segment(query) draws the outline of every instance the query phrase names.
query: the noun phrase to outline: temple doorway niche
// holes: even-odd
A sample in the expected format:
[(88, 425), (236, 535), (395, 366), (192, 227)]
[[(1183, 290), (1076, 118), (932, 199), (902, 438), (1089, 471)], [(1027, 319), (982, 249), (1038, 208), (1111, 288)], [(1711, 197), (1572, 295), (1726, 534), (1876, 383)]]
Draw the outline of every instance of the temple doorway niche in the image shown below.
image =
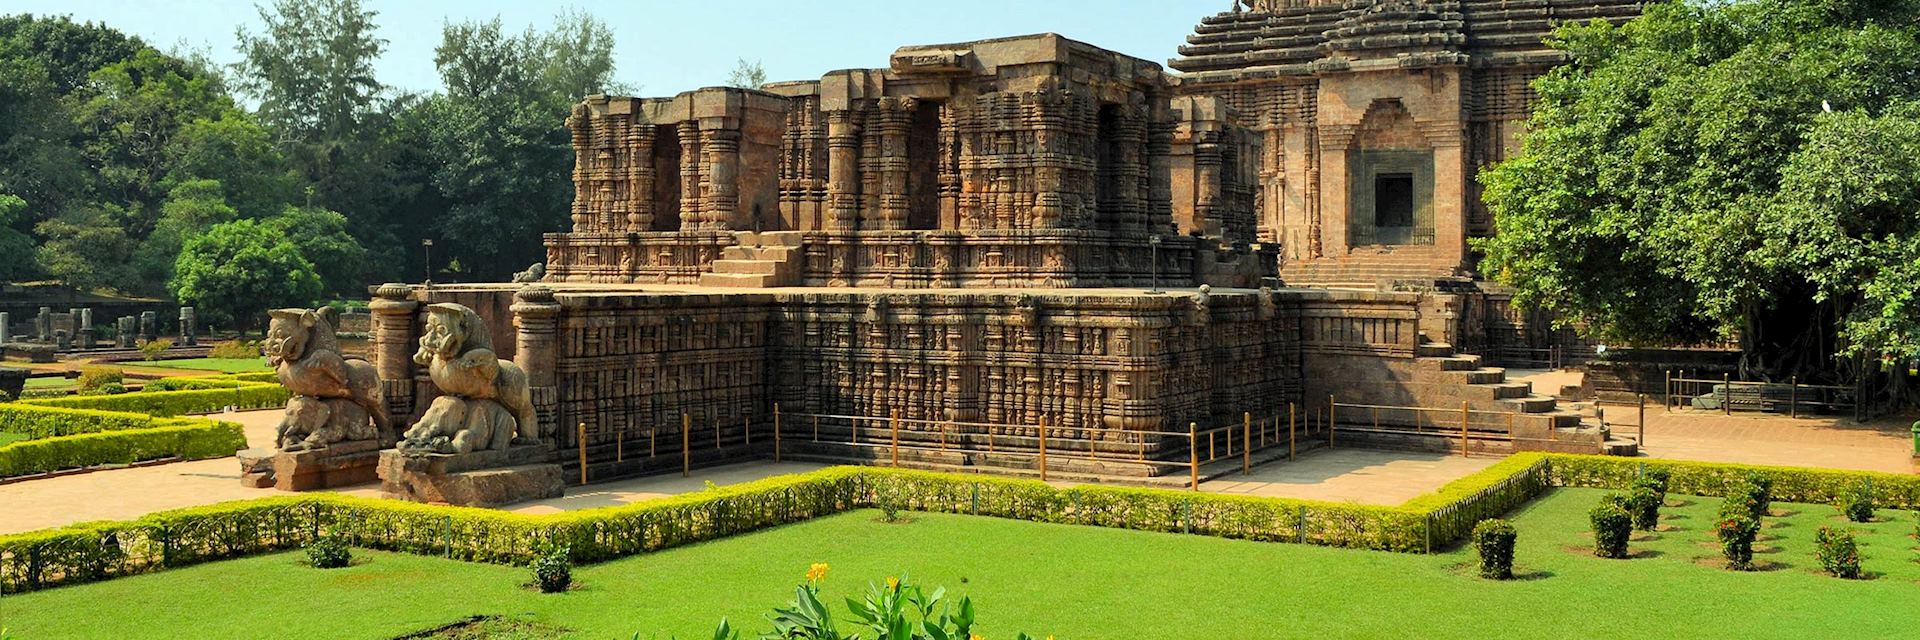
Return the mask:
[(1371, 105), (1356, 136), (1349, 157), (1349, 193), (1348, 230), (1351, 245), (1430, 245), (1434, 243), (1434, 154), (1430, 144), (1399, 99), (1381, 99)]
[(1120, 124), (1121, 104), (1102, 104), (1098, 114), (1095, 148), (1096, 157), (1095, 188), (1095, 214), (1093, 224), (1096, 229), (1113, 230), (1118, 228), (1122, 213), (1119, 209), (1120, 176), (1116, 175), (1116, 162), (1120, 156), (1120, 150), (1116, 148), (1116, 139)]
[(681, 179), (681, 165), (682, 153), (677, 127), (673, 125), (657, 125), (655, 129), (654, 145), (651, 151), (654, 174), (652, 199), (654, 215), (649, 231), (679, 231), (681, 227), (680, 215)]
[(939, 183), (939, 145), (942, 102), (919, 100), (914, 103), (907, 143), (908, 175), (907, 191), (909, 198), (906, 228), (912, 230), (933, 230), (939, 227), (940, 202)]

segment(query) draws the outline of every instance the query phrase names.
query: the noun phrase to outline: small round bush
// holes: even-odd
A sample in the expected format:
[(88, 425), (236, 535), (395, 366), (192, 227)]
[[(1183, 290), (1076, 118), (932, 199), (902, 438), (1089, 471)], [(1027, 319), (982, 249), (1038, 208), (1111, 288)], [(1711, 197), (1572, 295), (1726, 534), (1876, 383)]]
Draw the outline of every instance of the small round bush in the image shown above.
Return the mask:
[(1646, 486), (1636, 486), (1628, 496), (1625, 505), (1632, 519), (1633, 528), (1644, 531), (1651, 531), (1657, 528), (1662, 498), (1653, 488)]
[(1601, 504), (1595, 507), (1589, 514), (1594, 537), (1595, 555), (1605, 558), (1625, 558), (1628, 554), (1628, 543), (1631, 532), (1632, 519), (1629, 513), (1619, 505), (1609, 500), (1603, 500)]
[(531, 567), (535, 582), (542, 593), (558, 593), (566, 591), (572, 584), (570, 548), (563, 546), (554, 549), (534, 560)]
[(1638, 482), (1654, 489), (1664, 499), (1670, 486), (1671, 473), (1669, 469), (1656, 467), (1644, 469)]
[(1757, 521), (1763, 518), (1766, 512), (1762, 506), (1763, 502), (1759, 494), (1759, 489), (1749, 484), (1741, 484), (1734, 487), (1724, 499), (1719, 514), (1722, 518), (1737, 515), (1741, 515)]
[(1860, 486), (1849, 491), (1843, 496), (1841, 509), (1846, 517), (1852, 522), (1861, 523), (1871, 522), (1875, 516), (1875, 501), (1871, 490), (1864, 486)]
[[(76, 382), (77, 391), (83, 395), (124, 392), (124, 376), (121, 368), (104, 366), (90, 366), (81, 368), (81, 372)], [(108, 391), (109, 386), (119, 391)]]
[(1771, 490), (1773, 486), (1773, 477), (1756, 472), (1746, 474), (1745, 482), (1751, 489), (1753, 496), (1757, 502), (1755, 518), (1761, 517), (1768, 514), (1772, 497)]
[(1753, 545), (1760, 528), (1758, 522), (1744, 514), (1735, 513), (1730, 515), (1723, 515), (1716, 525), (1716, 532), (1729, 569), (1743, 571), (1752, 570)]
[(335, 535), (323, 535), (315, 538), (305, 549), (310, 563), (315, 568), (326, 569), (341, 568), (350, 565), (352, 557), (350, 549), (342, 537)]
[(1851, 529), (1823, 526), (1816, 534), (1817, 558), (1824, 570), (1833, 576), (1845, 579), (1856, 579), (1861, 577), (1861, 560), (1854, 534)]
[(1478, 523), (1472, 531), (1471, 539), (1480, 559), (1480, 575), (1485, 578), (1500, 580), (1511, 579), (1517, 531), (1510, 522), (1500, 519), (1488, 519)]

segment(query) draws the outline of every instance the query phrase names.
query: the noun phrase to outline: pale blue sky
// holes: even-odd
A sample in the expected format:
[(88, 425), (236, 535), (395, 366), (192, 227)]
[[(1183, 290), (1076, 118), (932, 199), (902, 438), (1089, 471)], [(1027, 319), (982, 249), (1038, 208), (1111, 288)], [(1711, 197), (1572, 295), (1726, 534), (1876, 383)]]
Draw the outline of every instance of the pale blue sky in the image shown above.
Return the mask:
[[(753, 0), (546, 2), (516, 2), (508, 0), (414, 1), (368, 0), (389, 46), (376, 70), (382, 82), (403, 90), (430, 91), (441, 86), (431, 58), (444, 22), (501, 17), (510, 31), (547, 26), (560, 7), (583, 7), (613, 26), (617, 42), (617, 80), (639, 87), (642, 95), (664, 95), (722, 83), (738, 58), (761, 60), (771, 80), (815, 79), (833, 69), (886, 66), (890, 52), (902, 45), (943, 43), (1049, 31), (1164, 64), (1202, 17), (1229, 9), (1232, 0), (965, 0), (946, 2), (891, 0)], [(258, 20), (253, 0), (5, 0), (0, 11), (72, 15), (76, 20), (101, 22), (139, 36), (165, 51), (184, 46), (207, 50), (218, 62), (234, 61), (234, 28), (243, 22), (257, 32)]]

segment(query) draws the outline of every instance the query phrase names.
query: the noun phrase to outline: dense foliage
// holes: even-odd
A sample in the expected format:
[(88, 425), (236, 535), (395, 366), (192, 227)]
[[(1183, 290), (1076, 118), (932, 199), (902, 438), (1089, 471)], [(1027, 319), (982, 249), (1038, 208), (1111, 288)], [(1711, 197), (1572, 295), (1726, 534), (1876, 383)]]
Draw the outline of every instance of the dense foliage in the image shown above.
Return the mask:
[(542, 593), (559, 593), (567, 591), (573, 584), (570, 550), (565, 545), (551, 549), (537, 558), (529, 566), (534, 579), (534, 583)]
[(1615, 559), (1626, 558), (1628, 554), (1628, 546), (1631, 533), (1631, 517), (1613, 496), (1608, 496), (1589, 512), (1589, 519), (1594, 539), (1594, 554), (1599, 557)]
[[(611, 90), (613, 33), (605, 24), (582, 12), (563, 11), (549, 29), (505, 34), (499, 21), (447, 24), (434, 61), (442, 73), (443, 91), (425, 95), (403, 93), (381, 82), (372, 67), (388, 44), (376, 36), (380, 16), (359, 0), (267, 0), (259, 9), (261, 28), (237, 32), (239, 64), (221, 68), (197, 53), (167, 53), (107, 25), (28, 15), (0, 16), (0, 254), (32, 259), (0, 261), (0, 282), (49, 278), (80, 289), (172, 296), (201, 308), (207, 323), (240, 322), (278, 304), (309, 306), (329, 296), (360, 294), (367, 283), (422, 275), (421, 238), (438, 238), (435, 268), (456, 262), (469, 277), (498, 280), (541, 258), (540, 233), (562, 229), (567, 219), (572, 156), (564, 118), (580, 97)], [(257, 263), (237, 268), (223, 263), (242, 248)], [(265, 287), (281, 292), (273, 299), (247, 297)], [(280, 242), (263, 241), (264, 231), (280, 235)]]
[(1725, 2), (1648, 3), (1644, 17), (1618, 27), (1595, 22), (1564, 24), (1551, 39), (1573, 59), (1536, 82), (1540, 100), (1519, 154), (1481, 175), (1499, 234), (1476, 245), (1485, 255), (1482, 271), (1516, 287), (1518, 300), (1584, 325), (1605, 340), (1671, 345), (1738, 336), (1757, 375), (1820, 372), (1841, 378), (1839, 356), (1881, 361), (1898, 373), (1920, 354), (1920, 101), (1920, 0), (1733, 0)]
[(1823, 525), (1815, 534), (1817, 549), (1816, 558), (1827, 573), (1835, 577), (1846, 579), (1856, 579), (1862, 577), (1860, 554), (1854, 532), (1850, 529)]
[(1738, 571), (1752, 570), (1753, 544), (1757, 537), (1760, 527), (1759, 521), (1741, 513), (1728, 513), (1723, 511), (1716, 525), (1716, 534), (1721, 546), (1723, 555), (1727, 561), (1727, 568)]
[(1471, 536), (1471, 542), (1480, 560), (1480, 576), (1490, 579), (1504, 580), (1513, 578), (1514, 547), (1517, 537), (1517, 531), (1509, 521), (1501, 519), (1487, 519), (1474, 526)]
[(343, 536), (337, 535), (321, 535), (314, 538), (305, 549), (311, 566), (321, 569), (345, 568), (351, 564), (352, 557), (351, 550)]

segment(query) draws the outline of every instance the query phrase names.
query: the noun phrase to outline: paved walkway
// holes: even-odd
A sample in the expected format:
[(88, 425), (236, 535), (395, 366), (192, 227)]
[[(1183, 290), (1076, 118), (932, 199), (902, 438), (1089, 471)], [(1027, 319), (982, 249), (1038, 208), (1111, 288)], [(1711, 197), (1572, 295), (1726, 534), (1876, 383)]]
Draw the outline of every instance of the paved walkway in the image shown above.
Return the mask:
[(1381, 505), (1398, 505), (1414, 497), (1428, 493), (1453, 480), (1472, 474), (1498, 462), (1499, 458), (1351, 448), (1311, 450), (1293, 461), (1278, 461), (1254, 468), (1251, 475), (1231, 475), (1203, 482), (1200, 489), (1207, 492)]
[[(1642, 452), (1649, 457), (1724, 462), (1817, 467), (1903, 473), (1920, 473), (1912, 456), (1911, 417), (1881, 419), (1862, 424), (1837, 418), (1793, 418), (1771, 414), (1739, 413), (1728, 415), (1709, 411), (1687, 410), (1668, 412), (1656, 405), (1647, 407), (1647, 433)], [(1604, 408), (1615, 433), (1631, 436), (1637, 435), (1635, 408), (1609, 405)]]

